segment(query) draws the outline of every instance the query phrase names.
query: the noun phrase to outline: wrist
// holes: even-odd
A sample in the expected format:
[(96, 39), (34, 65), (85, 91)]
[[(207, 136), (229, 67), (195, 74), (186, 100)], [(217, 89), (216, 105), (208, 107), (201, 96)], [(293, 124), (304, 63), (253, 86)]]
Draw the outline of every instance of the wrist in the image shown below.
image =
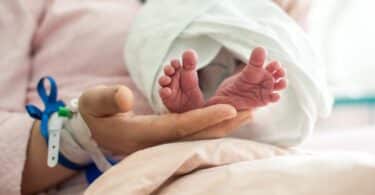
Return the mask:
[(48, 167), (46, 162), (47, 156), (47, 145), (44, 139), (40, 133), (40, 121), (35, 121), (31, 131), (28, 146), (22, 179), (22, 187), (21, 185), (22, 194), (32, 194), (49, 188), (62, 182), (63, 182), (75, 174), (75, 171), (67, 169), (60, 165), (53, 168)]

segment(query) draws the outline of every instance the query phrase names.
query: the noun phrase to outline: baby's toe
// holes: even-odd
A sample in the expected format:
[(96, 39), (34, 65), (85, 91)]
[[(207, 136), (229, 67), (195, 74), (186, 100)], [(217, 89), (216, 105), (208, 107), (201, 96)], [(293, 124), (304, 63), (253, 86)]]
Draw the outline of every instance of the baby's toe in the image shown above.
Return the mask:
[(283, 77), (285, 77), (286, 73), (285, 69), (281, 67), (280, 68), (276, 70), (273, 74), (274, 79), (277, 80)]
[(169, 76), (173, 76), (174, 75), (176, 71), (174, 67), (171, 65), (167, 65), (166, 67), (165, 65), (164, 71), (165, 75)]
[(250, 56), (249, 63), (249, 65), (251, 65), (259, 68), (262, 67), (266, 59), (267, 55), (267, 50), (265, 48), (261, 47), (256, 47), (252, 52)]
[(198, 54), (194, 51), (196, 50), (189, 49), (183, 53), (182, 59), (183, 63), (183, 68), (186, 70), (194, 70), (196, 67), (198, 59)]
[(164, 99), (169, 98), (172, 94), (172, 89), (168, 87), (163, 87), (165, 88), (161, 88), (159, 91), (159, 94), (162, 99)]
[(266, 66), (266, 70), (272, 74), (277, 71), (277, 70), (281, 68), (281, 66), (279, 62), (277, 61), (273, 61), (271, 62)]
[(279, 101), (280, 97), (280, 95), (276, 93), (271, 93), (269, 96), (269, 101), (274, 103), (275, 102)]
[(171, 66), (177, 70), (180, 68), (181, 68), (181, 64), (180, 60), (176, 59), (173, 59), (171, 62)]
[(170, 85), (172, 81), (172, 79), (168, 76), (162, 76), (161, 78), (160, 76), (159, 82), (160, 86), (164, 87)]
[(273, 87), (274, 89), (275, 90), (282, 90), (286, 88), (287, 87), (287, 83), (286, 79), (282, 79), (278, 80), (276, 83), (275, 82)]

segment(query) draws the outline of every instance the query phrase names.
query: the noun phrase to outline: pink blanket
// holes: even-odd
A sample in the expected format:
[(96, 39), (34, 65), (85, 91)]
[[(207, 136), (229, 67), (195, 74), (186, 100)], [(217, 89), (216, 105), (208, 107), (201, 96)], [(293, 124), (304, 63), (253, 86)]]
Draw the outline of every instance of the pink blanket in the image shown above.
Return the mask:
[(369, 195), (375, 194), (375, 158), (366, 155), (350, 154), (310, 155), (249, 141), (234, 139), (220, 139), (216, 140), (168, 144), (144, 150), (131, 155), (106, 173), (87, 189), (85, 194), (90, 195), (100, 194), (155, 195), (206, 195), (210, 194), (221, 195), (235, 194), (240, 195), (250, 194), (263, 195), (275, 194), (282, 195), (350, 195), (354, 194)]
[[(37, 82), (43, 76), (49, 75), (54, 77), (59, 85), (59, 97), (66, 101), (79, 96), (81, 92), (90, 87), (98, 85), (125, 84), (135, 92), (136, 99), (135, 112), (144, 113), (150, 110), (145, 99), (139, 92), (130, 78), (124, 64), (123, 47), (129, 26), (140, 7), (138, 0), (87, 0), (83, 1), (69, 0), (54, 1), (44, 0), (0, 0), (0, 7), (0, 152), (0, 194), (14, 195), (20, 193), (22, 175), (27, 149), (29, 134), (33, 121), (26, 113), (24, 107), (26, 103), (42, 105), (35, 88)], [(83, 181), (82, 186), (86, 186)]]

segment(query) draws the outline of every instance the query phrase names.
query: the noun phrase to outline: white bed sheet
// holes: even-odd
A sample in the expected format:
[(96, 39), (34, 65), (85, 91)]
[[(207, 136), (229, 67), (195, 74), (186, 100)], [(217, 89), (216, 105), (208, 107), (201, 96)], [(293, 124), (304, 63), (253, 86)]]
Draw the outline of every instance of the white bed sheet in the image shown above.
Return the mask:
[(330, 151), (347, 151), (345, 152), (351, 151), (368, 153), (374, 155), (375, 155), (375, 126), (367, 126), (363, 127), (346, 129), (334, 129), (328, 130), (326, 129), (321, 131), (317, 130), (313, 136), (309, 138), (306, 142), (302, 144), (301, 148), (308, 150), (311, 150), (319, 152)]

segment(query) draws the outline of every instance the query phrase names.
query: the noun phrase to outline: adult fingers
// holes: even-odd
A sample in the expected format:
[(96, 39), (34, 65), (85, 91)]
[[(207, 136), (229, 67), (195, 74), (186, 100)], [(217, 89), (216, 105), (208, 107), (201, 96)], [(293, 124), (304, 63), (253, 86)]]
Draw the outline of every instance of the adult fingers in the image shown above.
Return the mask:
[(112, 151), (120, 151), (124, 150), (124, 144), (128, 147), (132, 146), (133, 150), (136, 146), (139, 148), (145, 147), (172, 141), (176, 141), (184, 137), (195, 133), (210, 126), (212, 126), (233, 118), (237, 115), (235, 108), (229, 105), (216, 105), (208, 107), (194, 110), (186, 113), (178, 114), (152, 115), (135, 115), (130, 112), (117, 114), (107, 117), (86, 117), (86, 121), (91, 129), (94, 139), (103, 147)]
[(249, 121), (251, 120), (251, 111), (243, 111), (245, 112), (240, 112), (236, 117), (230, 120), (225, 121), (221, 123), (205, 129), (195, 134), (182, 138), (186, 141), (191, 140), (196, 140), (207, 139), (220, 138), (224, 137), (231, 133), (235, 130), (244, 125)]
[(117, 85), (119, 86), (99, 86), (92, 88), (88, 90), (82, 94), (79, 100), (79, 108), (81, 113), (85, 113), (89, 114), (93, 116), (100, 117), (112, 115), (118, 113), (126, 112), (132, 109), (133, 101), (133, 94), (130, 89), (124, 86)]
[(209, 107), (193, 110), (185, 113), (177, 114), (153, 115), (139, 116), (135, 115), (131, 117), (124, 118), (124, 122), (118, 124), (120, 128), (132, 130), (132, 136), (145, 142), (161, 143), (164, 142), (178, 140), (189, 135), (191, 135), (209, 127), (214, 126), (227, 120), (235, 118), (237, 114), (237, 112), (233, 106), (222, 104), (220, 105), (214, 105)]

